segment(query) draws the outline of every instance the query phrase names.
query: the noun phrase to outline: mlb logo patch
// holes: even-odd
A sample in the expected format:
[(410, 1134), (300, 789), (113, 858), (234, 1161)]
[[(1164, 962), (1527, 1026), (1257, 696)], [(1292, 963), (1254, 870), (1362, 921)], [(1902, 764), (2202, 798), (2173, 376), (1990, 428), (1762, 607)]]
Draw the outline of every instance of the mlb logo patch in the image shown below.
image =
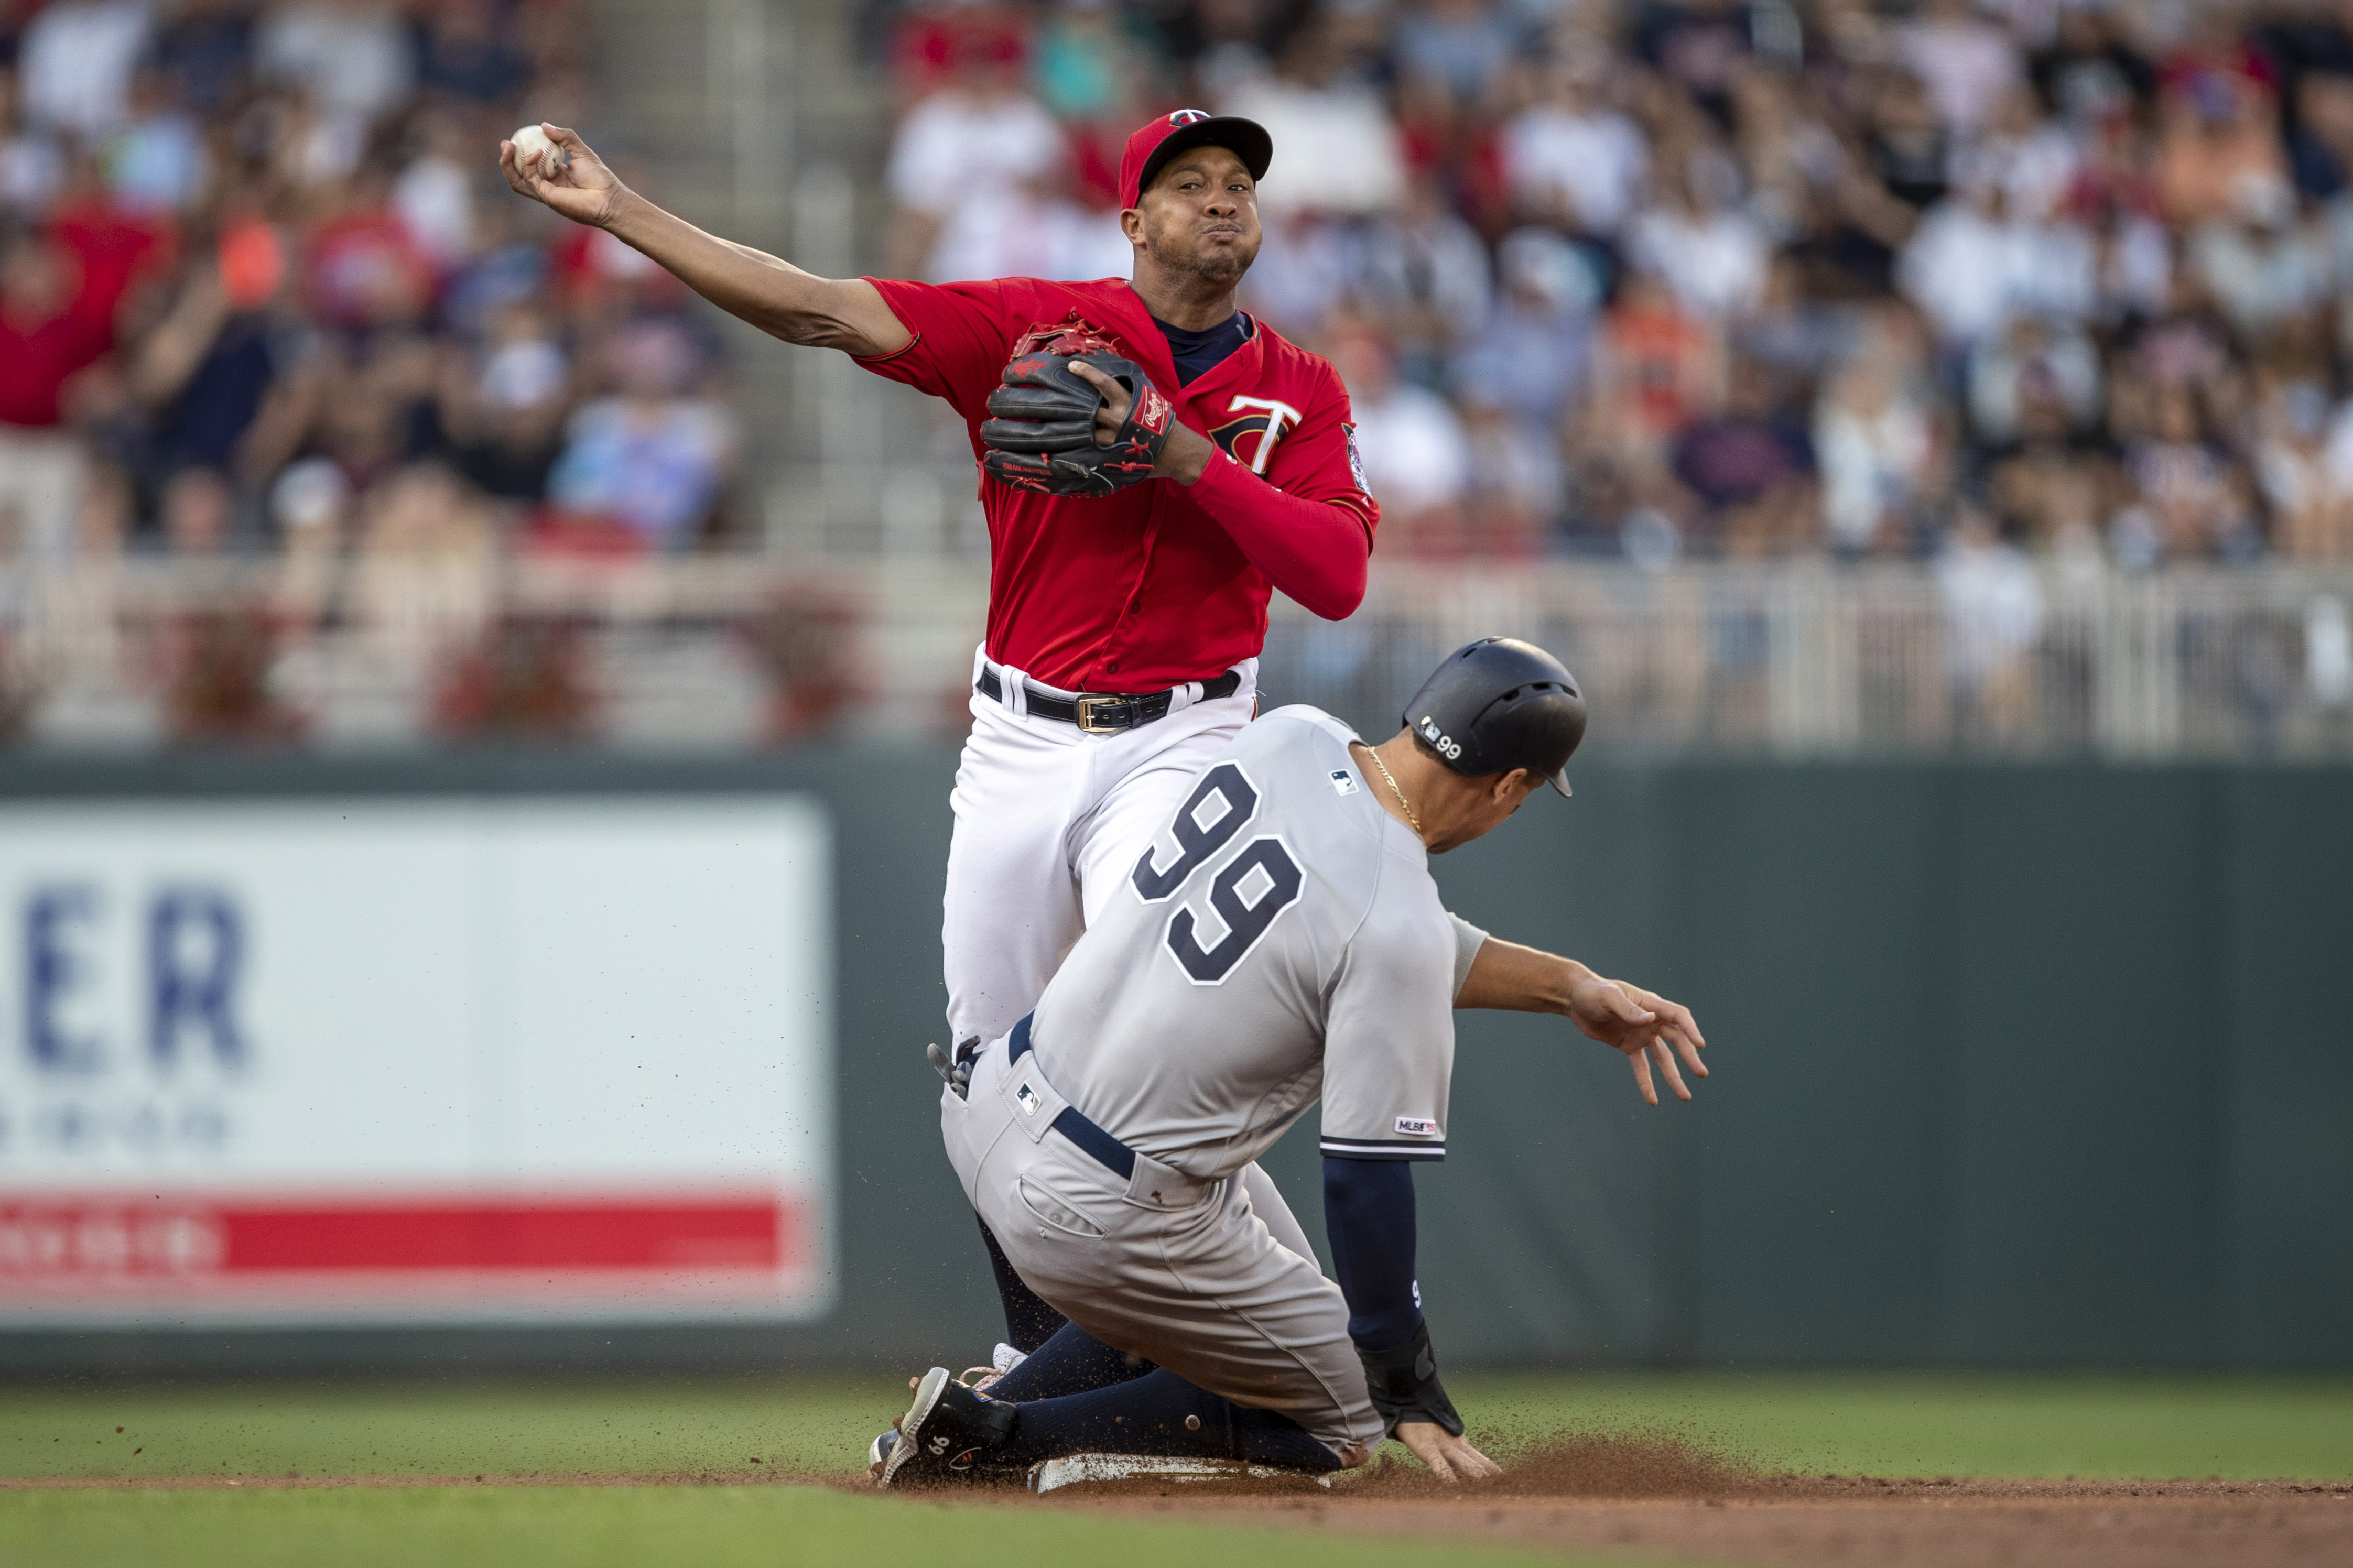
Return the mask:
[(1357, 794), (1357, 784), (1354, 776), (1348, 770), (1334, 770), (1329, 775), (1330, 781), (1336, 794), (1344, 797)]
[(1440, 1132), (1439, 1124), (1432, 1119), (1418, 1117), (1398, 1116), (1395, 1121), (1395, 1130), (1398, 1134), (1419, 1137), (1434, 1137)]

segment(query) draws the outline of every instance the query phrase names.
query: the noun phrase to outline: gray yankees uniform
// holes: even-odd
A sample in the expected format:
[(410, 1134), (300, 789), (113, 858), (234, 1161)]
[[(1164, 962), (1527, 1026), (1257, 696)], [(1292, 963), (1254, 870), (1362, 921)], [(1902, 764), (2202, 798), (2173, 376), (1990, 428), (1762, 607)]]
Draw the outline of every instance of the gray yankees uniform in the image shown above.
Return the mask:
[(1314, 708), (1291, 707), (1260, 718), (1208, 767), (1103, 913), (1075, 945), (1029, 1020), (983, 1050), (966, 1097), (943, 1095), (944, 1141), (969, 1196), (1029, 1286), (1088, 1332), (1234, 1402), (1283, 1412), (1337, 1451), (1381, 1437), (1339, 1287), (1322, 1275), (1295, 1221), (1268, 1186), (1252, 1194), (1240, 1176), (1319, 1097), (1326, 1153), (1442, 1159), (1453, 1045), (1452, 1002), (1485, 935), (1443, 910), (1419, 839), (1380, 807), (1348, 750), (1352, 731)]

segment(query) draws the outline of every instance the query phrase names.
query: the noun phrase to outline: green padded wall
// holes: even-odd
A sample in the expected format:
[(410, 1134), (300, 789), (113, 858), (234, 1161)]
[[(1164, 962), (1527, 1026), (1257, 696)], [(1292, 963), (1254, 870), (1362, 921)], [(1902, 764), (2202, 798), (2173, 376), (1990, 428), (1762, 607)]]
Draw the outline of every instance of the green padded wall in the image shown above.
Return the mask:
[[(1428, 1315), (1448, 1362), (2242, 1366), (2348, 1365), (2353, 1303), (2353, 772), (2069, 766), (1644, 764), (1602, 757), (1578, 765), (1573, 802), (1541, 795), (1494, 837), (1434, 862), (1451, 905), (1497, 932), (1570, 952), (1691, 1004), (1707, 1030), (1715, 1070), (1694, 1105), (1641, 1106), (1624, 1063), (1553, 1018), (1463, 1016), (1448, 1163), (1417, 1171)], [(921, 1048), (940, 1035), (938, 897), (954, 755), (937, 751), (810, 751), (779, 758), (702, 762), (455, 754), (386, 762), (188, 756), (136, 763), (17, 760), (0, 769), (0, 812), (13, 796), (809, 791), (829, 804), (839, 829), (841, 1306), (828, 1321), (799, 1329), (0, 1334), (0, 1368), (137, 1370), (965, 1364), (996, 1336), (987, 1264), (935, 1138), (935, 1087)], [(1313, 1116), (1268, 1161), (1320, 1242)]]

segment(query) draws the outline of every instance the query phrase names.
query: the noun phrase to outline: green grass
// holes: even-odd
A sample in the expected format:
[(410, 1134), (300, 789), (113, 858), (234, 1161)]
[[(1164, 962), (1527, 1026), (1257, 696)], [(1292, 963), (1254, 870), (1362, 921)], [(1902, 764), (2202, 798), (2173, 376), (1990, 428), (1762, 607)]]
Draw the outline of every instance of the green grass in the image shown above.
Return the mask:
[(729, 1381), (343, 1384), (330, 1382), (121, 1388), (16, 1389), (0, 1393), (0, 1475), (16, 1478), (301, 1477), (521, 1477), (710, 1476), (757, 1478), (766, 1473), (850, 1472), (863, 1468), (866, 1442), (905, 1406), (887, 1380), (859, 1384), (741, 1379)]
[[(243, 1385), (17, 1387), (0, 1392), (0, 1475), (16, 1478), (668, 1476), (736, 1478), (851, 1470), (904, 1399), (889, 1380), (793, 1383), (748, 1378), (727, 1381), (365, 1384), (271, 1383)], [(1842, 1474), (2343, 1479), (2353, 1476), (2353, 1379), (1820, 1373), (1460, 1376), (1451, 1384), (1473, 1427), (1512, 1444), (1565, 1426), (1673, 1426), (1774, 1468)]]
[(1766, 1466), (1819, 1474), (2031, 1478), (2188, 1478), (2338, 1479), (2353, 1477), (2353, 1378), (2049, 1374), (1713, 1373), (1464, 1378), (1460, 1392), (1466, 1413), (1513, 1432), (1553, 1429), (1568, 1424), (1673, 1427)]
[(1060, 1510), (986, 1511), (798, 1488), (450, 1489), (227, 1491), (47, 1491), (0, 1493), (0, 1559), (14, 1568), (715, 1568), (921, 1563), (956, 1568), (1053, 1568), (1059, 1564), (1117, 1564), (1119, 1568), (1200, 1568), (1204, 1563), (1261, 1563), (1278, 1551), (1286, 1568), (1521, 1568), (1564, 1559), (1530, 1551), (1425, 1542), (1388, 1543), (1351, 1535), (1320, 1535), (1160, 1521), (1141, 1522)]
[[(1398, 1542), (1016, 1509), (987, 1511), (744, 1481), (858, 1468), (866, 1442), (904, 1399), (891, 1381), (796, 1382), (737, 1381), (17, 1386), (0, 1391), (0, 1475), (21, 1479), (436, 1478), (685, 1478), (721, 1484), (292, 1489), (0, 1491), (0, 1563), (10, 1568), (268, 1568), (278, 1563), (529, 1568), (543, 1563), (686, 1568), (939, 1559), (963, 1568), (1114, 1563), (1121, 1568), (1282, 1559), (1285, 1568), (1451, 1564), (1479, 1568), (1563, 1559), (1484, 1543)], [(1677, 1429), (1771, 1467), (1843, 1474), (2347, 1479), (2353, 1476), (2353, 1379), (1708, 1373), (1460, 1377), (1454, 1389), (1474, 1430), (1506, 1448), (1566, 1426)]]

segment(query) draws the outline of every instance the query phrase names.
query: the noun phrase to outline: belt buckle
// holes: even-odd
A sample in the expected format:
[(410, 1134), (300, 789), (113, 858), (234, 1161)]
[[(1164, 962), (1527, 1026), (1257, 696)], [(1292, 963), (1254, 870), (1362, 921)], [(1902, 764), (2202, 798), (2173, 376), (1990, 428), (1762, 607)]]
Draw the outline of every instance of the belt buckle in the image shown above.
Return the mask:
[(1113, 734), (1124, 732), (1133, 724), (1116, 724), (1097, 721), (1094, 715), (1098, 706), (1125, 703), (1130, 700), (1124, 695), (1091, 694), (1076, 697), (1074, 704), (1076, 724), (1082, 732), (1093, 734)]

